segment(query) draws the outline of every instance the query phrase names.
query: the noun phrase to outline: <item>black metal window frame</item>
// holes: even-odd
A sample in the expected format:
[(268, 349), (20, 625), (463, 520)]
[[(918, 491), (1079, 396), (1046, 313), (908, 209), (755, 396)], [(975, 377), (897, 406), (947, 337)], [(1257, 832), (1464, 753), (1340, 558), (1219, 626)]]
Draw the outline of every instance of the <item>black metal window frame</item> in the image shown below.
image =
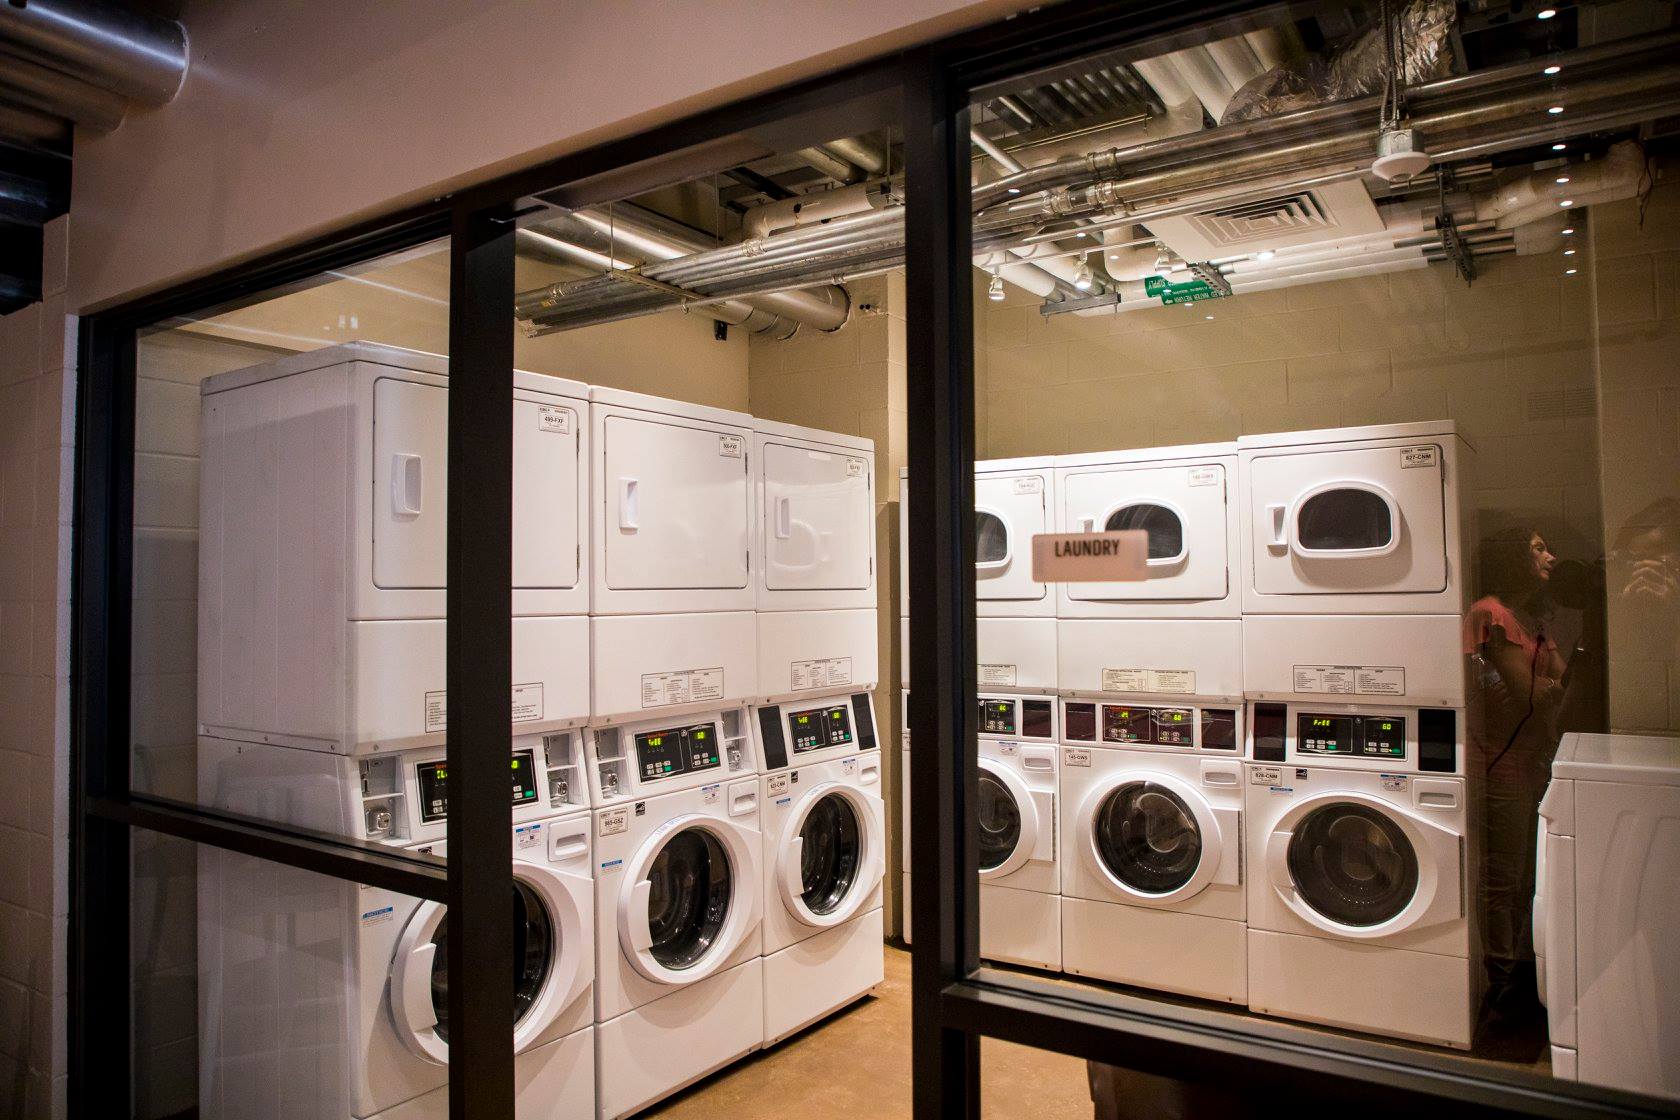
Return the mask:
[(1269, 1020), (1249, 1019), (1096, 988), (1077, 988), (983, 967), (978, 956), (978, 834), (973, 814), (978, 784), (973, 468), (975, 447), (969, 111), (978, 94), (1034, 73), (1043, 77), (1103, 50), (1136, 60), (1204, 43), (1327, 4), (1228, 1), (1183, 5), (1145, 0), (1124, 4), (1069, 3), (918, 51), (908, 68), (904, 117), (907, 215), (906, 262), (910, 500), (918, 512), (909, 529), (910, 665), (911, 789), (933, 791), (910, 817), (914, 1103), (917, 1120), (981, 1116), (980, 1038), (991, 1037), (1188, 1082), (1237, 1089), (1256, 1103), (1298, 1112), (1337, 1106), (1367, 1115), (1417, 1115), (1424, 1110), (1491, 1115), (1563, 1117), (1653, 1117), (1674, 1115), (1674, 1103), (1515, 1069), (1494, 1071), (1484, 1062)]
[[(979, 1038), (987, 1035), (1192, 1081), (1212, 1081), (1378, 1113), (1446, 1106), (1533, 1116), (1664, 1116), (1662, 1103), (1534, 1076), (1493, 1079), (1469, 1062), (1374, 1043), (1268, 1022), (1234, 1030), (1224, 1017), (1143, 999), (1054, 986), (978, 966), (976, 837), (967, 811), (977, 786), (973, 535), (973, 377), (967, 116), (970, 94), (987, 84), (1107, 48), (1169, 49), (1199, 43), (1214, 21), (1250, 18), (1262, 5), (1229, 1), (1176, 7), (1156, 1), (1121, 5), (1076, 0), (917, 50), (776, 91), (543, 164), (83, 319), (80, 340), (73, 580), (69, 1076), (71, 1117), (131, 1115), (130, 836), (136, 828), (449, 904), (452, 1117), (512, 1115), (513, 1055), (503, 990), (511, 973), (511, 872), (504, 764), (466, 744), (505, 736), (510, 670), (509, 582), (486, 574), (510, 569), (513, 234), (522, 206), (534, 198), (579, 205), (625, 196), (659, 183), (674, 161), (738, 135), (775, 136), (780, 123), (859, 97), (898, 96), (906, 157), (910, 463), (917, 516), (911, 532), (913, 734), (912, 785), (934, 793), (913, 819), (913, 1050), (917, 1117), (979, 1116)], [(274, 291), (448, 235), (451, 239), (450, 483), (479, 500), (451, 504), (447, 566), (449, 726), (450, 851), (461, 858), (442, 861), (149, 796), (129, 786), (136, 340), (140, 331), (176, 316)]]

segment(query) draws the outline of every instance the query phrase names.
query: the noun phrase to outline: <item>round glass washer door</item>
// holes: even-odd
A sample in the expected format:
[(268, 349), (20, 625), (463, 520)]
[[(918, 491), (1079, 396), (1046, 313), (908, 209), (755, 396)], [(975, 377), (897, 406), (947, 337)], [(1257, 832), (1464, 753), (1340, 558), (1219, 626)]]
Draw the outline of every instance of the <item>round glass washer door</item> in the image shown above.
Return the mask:
[(1041, 821), (1031, 793), (1023, 779), (1011, 768), (990, 758), (980, 758), (979, 763), (978, 797), (976, 811), (979, 834), (979, 876), (982, 881), (1001, 878), (1018, 870), (1030, 860), (1046, 822)]
[(1214, 880), (1224, 859), (1224, 845), (1236, 839), (1224, 836), (1212, 807), (1190, 784), (1164, 772), (1123, 771), (1090, 790), (1078, 819), (1084, 832), (1083, 852), (1088, 863), (1109, 886), (1131, 900), (1152, 905), (1167, 905), (1193, 896)]
[[(544, 866), (521, 863), (515, 866), (512, 902), (515, 939), (512, 1014), (516, 1051), (522, 1051), (539, 1037), (588, 982), (581, 951), (584, 940), (581, 912), (564, 878)], [(436, 1062), (447, 1062), (450, 1030), (446, 906), (427, 901), (418, 908), (403, 932), (393, 957), (390, 984), (393, 1018), (404, 1041), (417, 1053)]]
[(881, 880), (884, 868), (884, 811), (879, 798), (843, 783), (827, 783), (808, 790), (788, 819), (780, 844), (776, 874), (782, 902), (797, 919), (810, 926), (825, 927), (842, 923), (859, 910)]
[(678, 818), (661, 827), (643, 846), (627, 867), (619, 907), (621, 946), (636, 969), (651, 980), (676, 985), (693, 983), (717, 971), (739, 946), (744, 935), (757, 921), (761, 911), (755, 852), (758, 837), (721, 818), (696, 814)]
[(1410, 838), (1393, 817), (1372, 806), (1355, 802), (1335, 801), (1311, 809), (1294, 828), (1287, 846), (1287, 870), (1300, 900), (1314, 912), (1339, 925), (1360, 928), (1377, 926), (1400, 917), (1416, 898), (1420, 880), (1419, 855)]

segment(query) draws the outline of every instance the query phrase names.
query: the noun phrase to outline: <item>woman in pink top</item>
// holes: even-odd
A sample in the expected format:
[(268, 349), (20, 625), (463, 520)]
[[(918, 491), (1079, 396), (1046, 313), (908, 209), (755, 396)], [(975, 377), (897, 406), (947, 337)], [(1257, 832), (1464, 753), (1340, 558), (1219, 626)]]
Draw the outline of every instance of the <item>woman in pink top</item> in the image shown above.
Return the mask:
[(1563, 695), (1564, 662), (1539, 610), (1543, 591), (1556, 561), (1539, 532), (1525, 529), (1486, 542), (1483, 547), (1483, 597), (1474, 603), (1464, 621), (1464, 648), (1474, 671), (1469, 721), (1471, 777), (1481, 779), (1484, 853), (1481, 869), (1481, 922), (1491, 1007), (1501, 1018), (1518, 1019), (1537, 1010), (1533, 973), (1532, 908), (1537, 815), (1557, 743), (1555, 720)]

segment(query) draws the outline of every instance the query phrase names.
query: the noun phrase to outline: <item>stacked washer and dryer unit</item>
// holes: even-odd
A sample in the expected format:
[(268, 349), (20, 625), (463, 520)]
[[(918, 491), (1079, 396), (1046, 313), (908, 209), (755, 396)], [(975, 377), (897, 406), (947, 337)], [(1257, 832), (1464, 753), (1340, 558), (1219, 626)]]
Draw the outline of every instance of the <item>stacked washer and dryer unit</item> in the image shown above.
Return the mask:
[(1243, 513), (1243, 669), (1252, 744), (1246, 784), (1250, 1008), (1265, 1013), (1464, 1049), (1471, 1045), (1483, 983), (1476, 909), (1478, 775), (1465, 756), (1466, 663), (1460, 637), (1473, 571), (1468, 481), (1474, 455), (1449, 421), (1244, 437), (1238, 440)]
[[(872, 443), (709, 408), (516, 373), (511, 829), (520, 931), (514, 1020), (520, 1120), (626, 1116), (864, 994), (881, 980), (879, 889), (883, 847), (871, 693), (876, 682)], [(207, 803), (262, 817), (441, 854), (447, 819), (444, 682), (447, 360), (434, 355), (352, 343), (206, 381), (200, 577), (200, 791)], [(201, 862), (201, 1105), (219, 1116), (442, 1116), (446, 1110), (448, 1021), (442, 908), (207, 850)], [(790, 758), (765, 761), (767, 713), (782, 713)], [(821, 712), (825, 744), (805, 748), (798, 716)], [(781, 782), (815, 798), (767, 797)]]
[[(300, 827), (442, 855), (447, 813), (444, 571), (447, 363), (437, 356), (353, 343), (211, 378), (203, 384), (199, 578), (199, 797), (204, 804)], [(220, 1117), (441, 1117), (447, 1113), (447, 977), (442, 906), (206, 848), (199, 858), (200, 1107)], [(588, 717), (588, 586), (581, 552), (588, 467), (587, 387), (521, 372), (515, 379), (515, 508), (510, 796), (519, 963), (512, 1011), (520, 1117), (575, 1120), (595, 1115), (593, 896), (587, 787), (581, 770), (580, 729)]]
[[(1032, 578), (1032, 537), (1050, 530), (1054, 522), (1056, 474), (1051, 458), (1020, 458), (975, 464), (976, 596), (978, 669), (980, 953), (983, 958), (1056, 971), (1062, 967), (1062, 930), (1058, 893), (1062, 879), (1057, 840), (1057, 630), (1055, 589)], [(905, 780), (903, 836), (909, 840), (909, 640), (908, 549), (901, 547), (902, 761)], [(908, 472), (900, 472), (901, 541), (908, 541)], [(909, 941), (909, 853), (906, 849), (904, 883), (905, 941)]]

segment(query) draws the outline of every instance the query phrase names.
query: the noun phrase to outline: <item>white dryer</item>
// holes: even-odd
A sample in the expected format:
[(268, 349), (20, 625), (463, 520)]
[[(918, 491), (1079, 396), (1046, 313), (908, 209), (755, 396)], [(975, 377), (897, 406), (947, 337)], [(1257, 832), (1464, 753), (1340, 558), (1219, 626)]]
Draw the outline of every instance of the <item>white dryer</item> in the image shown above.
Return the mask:
[[(1053, 696), (987, 695), (979, 699), (978, 790), (980, 955), (986, 959), (1057, 971), (1062, 969), (1063, 938), (1058, 894), (1061, 878), (1057, 840), (1057, 789), (1056, 702)], [(905, 859), (908, 864), (911, 799), (907, 776), (904, 815)], [(906, 872), (904, 886), (906, 905), (905, 941), (911, 940), (908, 920), (909, 878)], [(908, 777), (909, 749), (902, 760)]]
[(1258, 1012), (1464, 1049), (1472, 1042), (1484, 979), (1474, 921), (1479, 840), (1471, 824), (1472, 795), (1463, 772), (1462, 714), (1451, 710), (1318, 704), (1256, 704), (1251, 715), (1253, 761), (1247, 763), (1245, 844), (1248, 875), (1249, 1008)]
[[(198, 722), (213, 736), (357, 754), (442, 742), (447, 716), (445, 681), (448, 361), (442, 356), (353, 342), (211, 377), (203, 383), (199, 561)], [(587, 520), (587, 386), (563, 378), (514, 373), (513, 689), (510, 726), (515, 733), (577, 726), (589, 716)]]
[(639, 1111), (758, 1048), (765, 1040), (762, 941), (763, 884), (758, 767), (744, 709), (736, 708), (592, 729), (587, 751), (595, 800), (598, 1100), (601, 1120)]
[(1474, 559), (1470, 474), (1475, 455), (1450, 420), (1241, 437), (1238, 441), (1243, 514), (1242, 583), (1245, 690), (1249, 697), (1282, 700), (1368, 696), (1421, 705), (1464, 706), (1465, 686), (1460, 627), (1469, 599)]
[(884, 979), (882, 881), (886, 864), (887, 836), (881, 790), (881, 763), (869, 693), (856, 693), (809, 706), (803, 701), (759, 708), (755, 714), (765, 773), (760, 779), (764, 848), (764, 996), (765, 1043), (778, 1041), (868, 993)]
[[(225, 851), (205, 849), (199, 860), (200, 1111), (217, 1117), (442, 1120), (448, 1115), (448, 985), (443, 904), (334, 880)], [(569, 766), (547, 767), (540, 740), (517, 744), (512, 760), (512, 827), (516, 956), (513, 1007), (517, 1120), (584, 1120), (595, 1115), (594, 974), (594, 895), (588, 810), (550, 799)], [(443, 856), (447, 820), (444, 760), (436, 747), (360, 760), (284, 747), (208, 739), (200, 743), (200, 790), (209, 805)]]
[(1547, 1008), (1554, 1075), (1655, 1095), (1680, 1099), (1680, 956), (1674, 948), (1680, 933), (1680, 797), (1680, 738), (1570, 733), (1564, 736), (1553, 762), (1551, 783), (1542, 802), (1534, 910), (1535, 949), (1541, 997)]
[(710, 710), (748, 701), (758, 686), (755, 569), (755, 506), (751, 459), (753, 444), (752, 419), (744, 414), (599, 387), (590, 390), (593, 469), (590, 482), (593, 549), (591, 612), (593, 719), (596, 725)]
[(755, 700), (760, 703), (872, 689), (879, 680), (876, 567), (874, 450), (872, 440), (754, 419), (753, 474), (758, 499), (756, 596), (759, 676)]
[(1065, 700), (1060, 772), (1063, 967), (1070, 973), (1239, 1004), (1248, 997), (1242, 847), (1243, 774), (1235, 709), (1160, 707)]

